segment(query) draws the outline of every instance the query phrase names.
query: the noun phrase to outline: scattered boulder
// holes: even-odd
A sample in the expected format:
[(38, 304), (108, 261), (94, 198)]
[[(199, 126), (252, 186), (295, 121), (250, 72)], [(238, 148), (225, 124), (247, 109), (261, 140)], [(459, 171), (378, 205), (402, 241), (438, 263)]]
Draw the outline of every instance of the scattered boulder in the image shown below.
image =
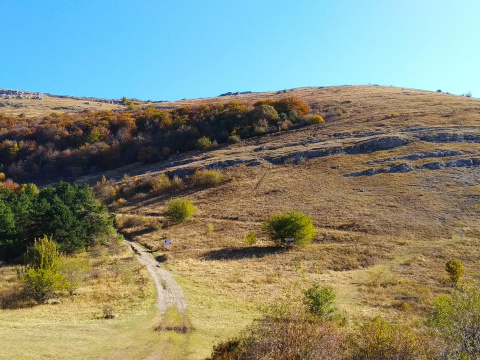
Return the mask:
[(372, 176), (378, 174), (379, 172), (378, 170), (371, 168), (360, 172), (358, 172), (344, 175), (344, 177), (350, 177), (367, 176)]
[(473, 162), (472, 159), (468, 159), (459, 159), (450, 161), (446, 163), (446, 167), (471, 167), (473, 166)]
[(372, 176), (375, 175), (382, 173), (407, 173), (413, 171), (414, 169), (410, 164), (406, 163), (402, 163), (400, 164), (394, 165), (390, 167), (385, 168), (375, 169), (371, 168), (363, 171), (344, 175), (344, 177)]
[(390, 173), (405, 173), (410, 172), (414, 170), (412, 166), (407, 163), (400, 163), (402, 164), (395, 165), (390, 167), (385, 170), (385, 172)]
[(445, 164), (442, 162), (429, 162), (431, 163), (427, 163), (419, 167), (421, 169), (436, 170), (445, 169)]
[(441, 143), (450, 142), (460, 142), (464, 141), (464, 137), (463, 136), (459, 134), (445, 133), (439, 133), (437, 134), (430, 134), (422, 135), (420, 136), (420, 140), (430, 142), (437, 142)]
[(444, 157), (457, 156), (462, 155), (462, 152), (458, 151), (443, 150), (439, 150), (439, 151), (432, 152), (418, 153), (409, 155), (401, 158), (401, 159), (408, 160), (416, 160), (426, 158), (433, 158)]
[(293, 161), (296, 163), (298, 163), (305, 159), (306, 158), (302, 155), (304, 154), (297, 154), (293, 156)]
[(257, 152), (263, 151), (267, 148), (265, 146), (261, 146), (261, 147), (256, 148), (252, 151)]
[(252, 167), (261, 165), (262, 163), (261, 161), (255, 160), (256, 161), (252, 161), (246, 164), (247, 167)]
[(408, 144), (410, 141), (406, 139), (394, 136), (396, 137), (386, 137), (378, 138), (366, 141), (362, 143), (346, 148), (345, 151), (348, 154), (352, 154), (369, 153), (378, 151), (387, 150), (393, 149)]

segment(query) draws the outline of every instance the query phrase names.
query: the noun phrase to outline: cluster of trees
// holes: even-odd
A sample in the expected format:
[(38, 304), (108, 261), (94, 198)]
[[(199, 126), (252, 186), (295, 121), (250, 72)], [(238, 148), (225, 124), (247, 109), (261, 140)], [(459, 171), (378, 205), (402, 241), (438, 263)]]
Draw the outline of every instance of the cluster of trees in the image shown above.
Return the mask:
[(84, 174), (94, 173), (102, 169), (110, 169), (139, 161), (147, 163), (159, 160), (173, 154), (198, 148), (208, 147), (215, 143), (234, 142), (242, 138), (279, 129), (286, 129), (295, 124), (317, 123), (324, 120), (318, 115), (312, 115), (309, 106), (299, 99), (292, 97), (279, 100), (263, 100), (252, 105), (239, 102), (191, 107), (187, 106), (171, 110), (158, 110), (153, 108), (120, 112), (105, 111), (99, 112), (85, 111), (76, 115), (62, 114), (54, 114), (40, 118), (17, 118), (0, 115), (0, 168), (8, 177), (20, 182), (72, 179)]
[(7, 260), (18, 259), (35, 240), (46, 236), (52, 236), (59, 246), (59, 250), (66, 253), (70, 253), (83, 250), (91, 245), (104, 242), (110, 234), (114, 234), (113, 223), (113, 216), (108, 212), (107, 208), (96, 199), (92, 190), (88, 185), (73, 185), (62, 182), (55, 188), (50, 186), (39, 191), (34, 184), (22, 185), (15, 192), (7, 188), (0, 188), (0, 259)]

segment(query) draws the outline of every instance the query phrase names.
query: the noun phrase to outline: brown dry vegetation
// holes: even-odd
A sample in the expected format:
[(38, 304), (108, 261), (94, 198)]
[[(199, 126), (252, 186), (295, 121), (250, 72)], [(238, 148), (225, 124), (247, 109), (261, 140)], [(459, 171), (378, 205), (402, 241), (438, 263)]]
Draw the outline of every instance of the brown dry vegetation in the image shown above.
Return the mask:
[[(170, 270), (222, 294), (263, 304), (284, 293), (286, 287), (317, 282), (334, 287), (338, 295), (339, 306), (350, 319), (370, 318), (379, 314), (391, 319), (414, 322), (421, 318), (436, 296), (450, 289), (444, 273), (444, 263), (454, 256), (463, 262), (470, 277), (477, 278), (480, 274), (475, 265), (480, 255), (478, 248), (478, 199), (480, 195), (478, 168), (451, 167), (441, 170), (416, 169), (407, 173), (383, 173), (373, 176), (343, 177), (350, 173), (406, 162), (415, 168), (431, 161), (447, 161), (479, 155), (479, 143), (462, 141), (444, 142), (422, 141), (419, 136), (442, 133), (479, 135), (480, 105), (478, 100), (417, 90), (367, 86), (361, 87), (315, 88), (297, 89), (287, 93), (302, 99), (324, 116), (325, 123), (293, 131), (252, 139), (203, 154), (187, 154), (181, 158), (187, 162), (178, 168), (199, 168), (221, 161), (243, 159), (246, 163), (256, 160), (262, 165), (248, 167), (241, 165), (224, 170), (227, 182), (209, 189), (190, 189), (157, 195), (138, 196), (116, 210), (118, 218), (138, 217), (163, 224), (164, 202), (172, 197), (186, 196), (199, 208), (193, 221), (184, 225), (146, 230), (140, 223), (124, 231), (141, 243), (155, 250)], [(255, 247), (248, 247), (242, 240), (252, 230), (259, 231), (259, 224), (271, 214), (294, 209), (310, 215), (319, 229), (314, 243), (310, 248), (287, 251), (273, 247), (266, 239)], [(386, 150), (355, 154), (340, 153), (311, 159), (293, 159), (295, 155), (303, 152), (353, 146), (374, 139), (394, 136), (411, 141), (405, 145)], [(397, 160), (403, 156), (445, 151), (459, 151), (462, 155), (439, 158), (426, 157), (413, 160)], [(285, 94), (238, 95), (235, 99), (250, 101), (271, 97), (278, 98)], [(162, 250), (161, 241), (165, 238), (172, 238), (175, 246), (169, 251)], [(147, 170), (155, 174), (155, 165), (133, 171), (138, 175)], [(267, 159), (283, 157), (285, 163), (276, 165)], [(232, 100), (227, 98), (213, 98), (212, 102)], [(205, 230), (208, 224), (213, 225), (214, 232)]]
[(14, 98), (8, 99), (0, 98), (0, 113), (4, 115), (29, 117), (44, 116), (54, 113), (77, 113), (87, 109), (93, 111), (117, 110), (121, 110), (125, 109), (125, 106), (118, 104), (112, 104), (93, 100), (86, 98), (82, 99), (64, 98), (54, 96), (44, 95), (43, 100), (27, 99), (18, 99)]
[[(252, 306), (266, 304), (289, 291), (297, 291), (315, 282), (333, 287), (337, 295), (338, 306), (349, 320), (364, 320), (380, 315), (396, 322), (423, 326), (423, 320), (435, 297), (451, 289), (444, 270), (445, 263), (452, 258), (460, 259), (465, 266), (467, 277), (479, 279), (480, 273), (477, 264), (480, 257), (479, 246), (480, 175), (477, 167), (449, 167), (437, 170), (419, 169), (422, 165), (436, 161), (446, 162), (480, 156), (480, 144), (477, 139), (465, 142), (465, 136), (480, 136), (480, 102), (474, 99), (417, 90), (371, 86), (306, 88), (277, 93), (249, 94), (162, 104), (162, 106), (178, 106), (224, 102), (234, 100), (253, 102), (263, 99), (296, 96), (303, 100), (325, 119), (324, 123), (290, 131), (253, 138), (205, 152), (189, 152), (160, 163), (122, 168), (105, 174), (107, 178), (119, 178), (125, 173), (139, 177), (155, 175), (166, 168), (172, 171), (201, 169), (221, 162), (236, 161), (244, 164), (223, 168), (224, 181), (213, 187), (187, 187), (136, 195), (112, 207), (124, 234), (153, 250), (163, 265), (176, 274), (186, 293), (191, 324), (197, 330), (202, 323), (205, 330), (193, 333), (203, 350), (196, 349), (193, 339), (183, 343), (179, 354), (189, 353), (192, 358), (206, 357), (212, 338), (207, 335), (216, 331), (215, 340), (221, 340), (241, 329), (254, 315)], [(313, 246), (286, 251), (273, 246), (260, 231), (260, 223), (274, 212), (301, 211), (311, 216), (318, 230)], [(198, 209), (192, 221), (181, 225), (169, 225), (163, 216), (166, 201), (178, 197), (187, 197)], [(385, 150), (374, 149), (370, 152), (347, 153), (345, 149), (381, 139), (395, 137), (408, 142)], [(407, 173), (382, 173), (372, 176), (344, 177), (371, 168), (377, 169), (403, 163), (409, 164), (414, 170)], [(242, 240), (249, 231), (256, 231), (261, 242), (249, 248)], [(428, 141), (421, 137), (434, 137), (440, 134), (461, 135), (461, 139), (453, 141)], [(430, 154), (442, 151), (457, 151), (457, 155), (434, 157)], [(170, 251), (162, 247), (165, 238), (173, 239), (174, 246)], [(307, 152), (324, 152), (324, 156), (307, 159), (303, 158)], [(425, 154), (417, 159), (399, 159), (413, 154)], [(80, 181), (93, 182), (100, 178), (100, 174)]]
[[(109, 247), (98, 247), (76, 256), (89, 264), (90, 271), (86, 280), (77, 290), (75, 296), (70, 296), (66, 293), (58, 294), (58, 300), (54, 299), (45, 304), (36, 305), (31, 301), (20, 301), (14, 296), (21, 288), (21, 266), (0, 266), (0, 297), (2, 304), (0, 326), (2, 334), (0, 341), (0, 357), (7, 359), (59, 358), (66, 359), (97, 359), (101, 353), (104, 359), (135, 358), (136, 354), (148, 354), (152, 352), (140, 349), (144, 346), (152, 346), (157, 340), (147, 334), (141, 335), (145, 327), (152, 328), (157, 321), (155, 313), (152, 309), (154, 301), (154, 288), (145, 268), (138, 263), (126, 245), (113, 245)], [(113, 320), (104, 319), (107, 308), (119, 316)], [(140, 342), (141, 346), (131, 350), (132, 343), (138, 347)], [(159, 351), (158, 345), (149, 350)]]

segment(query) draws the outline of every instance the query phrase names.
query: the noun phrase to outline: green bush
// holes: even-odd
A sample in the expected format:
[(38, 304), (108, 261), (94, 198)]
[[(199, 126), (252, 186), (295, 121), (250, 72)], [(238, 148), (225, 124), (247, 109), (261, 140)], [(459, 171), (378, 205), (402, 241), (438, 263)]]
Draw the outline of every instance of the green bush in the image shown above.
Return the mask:
[(455, 289), (451, 295), (444, 295), (437, 298), (434, 306), (434, 310), (430, 316), (428, 323), (439, 335), (446, 339), (449, 345), (450, 356), (449, 359), (477, 359), (480, 354), (480, 339), (479, 335), (480, 323), (480, 287), (476, 284), (463, 284), (459, 288)]
[(212, 146), (212, 142), (209, 138), (204, 136), (197, 140), (196, 147), (199, 149), (207, 149), (211, 147)]
[(198, 170), (194, 173), (193, 178), (193, 184), (197, 186), (214, 186), (219, 184), (223, 181), (224, 177), (221, 171), (217, 170), (209, 170), (203, 169), (205, 170)]
[(187, 199), (176, 199), (168, 202), (166, 206), (166, 210), (165, 215), (169, 220), (175, 223), (182, 223), (188, 221), (193, 215), (196, 209), (196, 207)]
[(251, 246), (256, 244), (257, 240), (256, 234), (255, 231), (251, 231), (245, 236), (244, 241), (246, 243)]
[(321, 116), (317, 115), (313, 115), (312, 117), (308, 119), (308, 122), (311, 124), (318, 124), (324, 122), (324, 120)]
[(276, 214), (267, 220), (262, 224), (262, 228), (268, 233), (271, 239), (279, 245), (285, 244), (285, 238), (294, 238), (294, 244), (300, 246), (305, 246), (311, 243), (316, 233), (316, 230), (310, 217), (300, 212), (295, 211), (291, 211), (286, 214)]
[(454, 287), (457, 287), (460, 280), (463, 275), (464, 275), (465, 271), (464, 267), (461, 261), (454, 259), (452, 259), (446, 263), (445, 268), (451, 280)]
[(208, 236), (214, 232), (214, 226), (211, 224), (206, 224), (206, 235)]
[(51, 269), (28, 269), (24, 274), (24, 283), (26, 292), (36, 301), (40, 303), (51, 298), (56, 291), (62, 288), (62, 285), (64, 280), (64, 276), (60, 273)]
[(227, 142), (231, 144), (233, 144), (240, 143), (242, 140), (240, 136), (235, 134), (233, 134), (229, 136)]
[(278, 113), (273, 106), (266, 104), (257, 104), (255, 107), (254, 116), (258, 119), (263, 119), (269, 122), (274, 124), (279, 119), (279, 115)]
[(343, 349), (342, 342), (346, 336), (334, 324), (315, 318), (303, 312), (303, 307), (296, 306), (295, 302), (290, 299), (286, 301), (277, 302), (266, 308), (264, 317), (256, 320), (253, 324), (245, 329), (238, 337), (214, 346), (212, 353), (209, 359), (214, 360), (224, 360), (293, 359), (312, 360), (317, 359), (340, 360), (346, 359), (342, 353)]
[(374, 359), (391, 360), (399, 359), (406, 360), (431, 359), (431, 360), (444, 358), (440, 355), (441, 351), (436, 344), (426, 337), (412, 332), (407, 326), (395, 326), (388, 323), (380, 318), (377, 318), (372, 321), (361, 326), (359, 330), (351, 334), (349, 341), (346, 343), (349, 353), (346, 359), (359, 360), (370, 360)]
[(308, 307), (311, 314), (327, 319), (331, 319), (333, 314), (336, 310), (334, 303), (335, 303), (336, 296), (334, 292), (331, 288), (327, 287), (322, 287), (318, 284), (314, 284), (313, 286), (303, 292), (304, 296), (304, 302)]
[(65, 277), (58, 271), (59, 255), (57, 248), (57, 244), (50, 238), (45, 235), (42, 239), (35, 240), (33, 248), (26, 253), (27, 270), (23, 275), (25, 288), (26, 292), (38, 302), (43, 302), (52, 296), (57, 290), (61, 289)]
[(63, 288), (68, 291), (70, 295), (74, 295), (79, 286), (84, 282), (88, 275), (90, 271), (90, 267), (88, 263), (80, 259), (69, 257), (61, 257), (59, 263), (59, 269), (61, 273), (64, 277)]

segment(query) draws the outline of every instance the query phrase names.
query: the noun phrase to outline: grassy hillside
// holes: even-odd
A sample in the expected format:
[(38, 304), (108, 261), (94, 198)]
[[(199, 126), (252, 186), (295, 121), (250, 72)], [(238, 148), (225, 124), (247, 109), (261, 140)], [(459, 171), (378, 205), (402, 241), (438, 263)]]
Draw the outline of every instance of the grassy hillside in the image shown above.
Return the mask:
[[(131, 229), (137, 240), (162, 254), (161, 239), (174, 239), (174, 248), (166, 253), (166, 264), (172, 271), (222, 293), (262, 304), (284, 293), (285, 287), (304, 281), (308, 283), (316, 281), (333, 286), (339, 294), (340, 305), (353, 320), (382, 314), (393, 319), (414, 319), (430, 306), (435, 296), (449, 290), (444, 271), (444, 263), (454, 256), (464, 262), (471, 278), (479, 275), (475, 264), (480, 254), (476, 245), (478, 234), (478, 199), (480, 192), (478, 169), (480, 101), (473, 99), (407, 89), (372, 87), (341, 87), (318, 89), (296, 89), (293, 93), (324, 114), (325, 123), (298, 130), (252, 139), (205, 153), (194, 153), (179, 157), (170, 167), (164, 163), (134, 169), (130, 174), (155, 173), (156, 169), (191, 171), (203, 167), (221, 167), (229, 180), (214, 188), (190, 188), (170, 193), (137, 195), (115, 211), (120, 219), (139, 217)], [(293, 209), (311, 215), (320, 230), (311, 248), (285, 252), (264, 241), (260, 246), (248, 247), (243, 241), (244, 234), (259, 229), (260, 223), (272, 213)], [(192, 223), (158, 230), (141, 229), (143, 224), (153, 220), (161, 223), (166, 199), (187, 196), (199, 209)], [(370, 169), (375, 175), (354, 175)], [(207, 224), (213, 225), (213, 233), (206, 230)], [(329, 109), (336, 109), (329, 118)], [(281, 97), (272, 93), (264, 96)]]
[[(174, 358), (200, 358), (208, 356), (212, 343), (231, 337), (252, 320), (257, 313), (254, 309), (288, 293), (295, 293), (315, 282), (333, 287), (337, 294), (338, 306), (352, 323), (380, 315), (390, 320), (422, 327), (425, 313), (430, 310), (435, 297), (451, 290), (443, 266), (453, 256), (465, 264), (468, 279), (479, 279), (480, 273), (477, 264), (480, 257), (478, 246), (480, 197), (480, 100), (418, 90), (369, 86), (346, 86), (325, 88), (307, 88), (276, 92), (162, 103), (167, 108), (243, 101), (249, 104), (266, 99), (281, 99), (291, 95), (300, 98), (325, 119), (323, 123), (246, 139), (236, 144), (222, 145), (206, 151), (197, 150), (173, 155), (164, 161), (148, 164), (135, 164), (79, 178), (80, 182), (94, 183), (104, 175), (109, 180), (105, 186), (113, 187), (116, 196), (110, 204), (119, 226), (124, 234), (151, 249), (165, 267), (178, 276), (188, 301), (188, 314), (195, 332), (187, 334), (163, 333), (154, 339), (167, 341), (168, 349), (153, 349)], [(297, 210), (310, 215), (319, 230), (313, 244), (307, 248), (296, 248), (286, 251), (273, 245), (260, 230), (260, 223), (273, 213)], [(188, 197), (198, 209), (193, 220), (181, 225), (171, 225), (164, 217), (165, 203), (171, 198)], [(172, 179), (177, 176), (177, 186), (142, 193), (136, 184), (164, 173)], [(193, 180), (197, 169), (209, 169), (221, 172), (223, 179), (210, 185)], [(256, 231), (260, 242), (252, 247), (242, 240), (249, 231)], [(148, 346), (137, 338), (135, 327), (130, 327), (131, 348)], [(155, 320), (147, 317), (137, 323), (143, 329), (151, 329)], [(166, 238), (174, 240), (172, 249), (166, 250), (162, 244)], [(118, 358), (130, 358), (124, 346)], [(125, 335), (118, 335), (119, 345)]]
[[(77, 113), (86, 110), (96, 111), (115, 110), (120, 110), (126, 107), (116, 101), (104, 99), (74, 97), (66, 96), (61, 96), (46, 94), (40, 94), (20, 91), (0, 89), (0, 114), (4, 115), (15, 116), (22, 118), (27, 117), (46, 116), (52, 113)], [(18, 94), (22, 94), (20, 99)]]

